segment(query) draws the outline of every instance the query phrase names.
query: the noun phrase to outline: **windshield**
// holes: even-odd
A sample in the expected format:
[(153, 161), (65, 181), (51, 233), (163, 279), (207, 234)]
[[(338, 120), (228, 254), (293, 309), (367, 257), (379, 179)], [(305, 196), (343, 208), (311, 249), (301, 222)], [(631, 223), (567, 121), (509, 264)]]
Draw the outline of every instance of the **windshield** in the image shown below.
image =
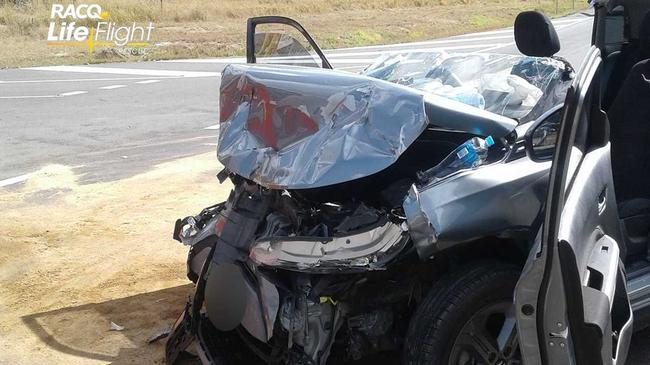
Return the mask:
[(462, 102), (469, 105), (521, 121), (534, 119), (553, 106), (562, 102), (571, 79), (570, 72), (562, 61), (551, 58), (543, 58), (511, 55), (489, 54), (451, 54), (441, 51), (434, 52), (395, 53), (383, 56), (361, 73), (365, 75), (407, 86), (426, 92)]

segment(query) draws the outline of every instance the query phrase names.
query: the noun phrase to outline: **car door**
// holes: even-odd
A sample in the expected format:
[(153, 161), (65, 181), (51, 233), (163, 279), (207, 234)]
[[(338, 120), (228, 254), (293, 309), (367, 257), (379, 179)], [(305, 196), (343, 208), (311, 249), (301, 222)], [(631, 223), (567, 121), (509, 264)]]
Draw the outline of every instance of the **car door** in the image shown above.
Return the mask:
[(331, 69), (331, 65), (320, 48), (302, 25), (290, 18), (279, 16), (262, 16), (247, 19), (247, 36), (246, 47), (247, 63), (275, 64), (326, 68)]
[(632, 327), (632, 314), (627, 293), (620, 245), (622, 241), (616, 206), (611, 168), (608, 120), (600, 107), (599, 83), (602, 65), (600, 52), (596, 47), (592, 47), (567, 95), (551, 169), (542, 225), (515, 292), (517, 326), (522, 355), (526, 364), (585, 364), (624, 364), (628, 350)]

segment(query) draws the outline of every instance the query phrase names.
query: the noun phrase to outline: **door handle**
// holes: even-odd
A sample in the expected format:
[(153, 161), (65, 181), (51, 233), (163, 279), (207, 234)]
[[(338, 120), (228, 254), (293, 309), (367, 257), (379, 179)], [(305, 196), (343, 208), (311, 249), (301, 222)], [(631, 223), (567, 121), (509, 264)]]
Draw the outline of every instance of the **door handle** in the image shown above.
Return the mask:
[(607, 186), (605, 186), (601, 192), (598, 197), (598, 215), (602, 214), (606, 207), (607, 197)]

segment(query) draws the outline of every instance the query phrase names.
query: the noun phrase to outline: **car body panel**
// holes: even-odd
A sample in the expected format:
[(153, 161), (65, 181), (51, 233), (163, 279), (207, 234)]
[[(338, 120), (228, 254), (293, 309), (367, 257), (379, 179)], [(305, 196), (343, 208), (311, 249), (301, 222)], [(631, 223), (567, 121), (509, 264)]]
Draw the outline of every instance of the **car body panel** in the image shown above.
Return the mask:
[(535, 163), (525, 157), (508, 163), (499, 162), (473, 170), (463, 172), (439, 184), (419, 188), (413, 185), (404, 203), (404, 208), (409, 226), (409, 231), (421, 257), (426, 257), (460, 243), (469, 241), (514, 229), (527, 229), (533, 221), (545, 197), (550, 162)]
[(614, 194), (608, 133), (602, 131), (608, 127), (606, 114), (601, 110), (599, 94), (601, 63), (600, 51), (593, 46), (585, 60), (577, 78), (568, 93), (550, 175), (543, 225), (516, 288), (515, 295), (518, 330), (523, 358), (530, 364), (625, 364), (632, 330), (632, 312), (626, 289), (625, 271), (621, 261), (618, 241), (622, 241)]

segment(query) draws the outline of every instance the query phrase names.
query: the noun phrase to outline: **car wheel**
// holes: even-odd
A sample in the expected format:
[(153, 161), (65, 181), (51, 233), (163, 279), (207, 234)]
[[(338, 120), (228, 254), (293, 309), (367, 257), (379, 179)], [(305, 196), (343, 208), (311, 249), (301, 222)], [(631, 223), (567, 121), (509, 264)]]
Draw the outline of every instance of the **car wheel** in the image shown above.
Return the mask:
[(521, 271), (514, 266), (498, 262), (482, 262), (463, 267), (445, 276), (435, 284), (412, 318), (410, 324), (405, 343), (404, 358), (406, 364), (493, 365), (509, 365), (522, 364), (516, 334), (516, 322), (512, 304), (514, 289)]

